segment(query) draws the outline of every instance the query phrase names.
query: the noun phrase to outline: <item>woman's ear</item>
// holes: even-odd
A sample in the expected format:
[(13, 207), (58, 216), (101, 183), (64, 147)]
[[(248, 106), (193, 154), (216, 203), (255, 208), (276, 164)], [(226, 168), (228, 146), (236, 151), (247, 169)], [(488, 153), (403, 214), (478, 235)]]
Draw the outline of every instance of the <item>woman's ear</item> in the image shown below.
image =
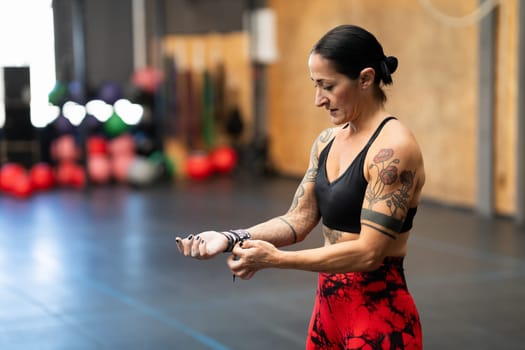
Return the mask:
[(361, 89), (365, 90), (372, 86), (375, 80), (375, 71), (372, 67), (367, 67), (362, 70), (359, 75), (359, 85)]

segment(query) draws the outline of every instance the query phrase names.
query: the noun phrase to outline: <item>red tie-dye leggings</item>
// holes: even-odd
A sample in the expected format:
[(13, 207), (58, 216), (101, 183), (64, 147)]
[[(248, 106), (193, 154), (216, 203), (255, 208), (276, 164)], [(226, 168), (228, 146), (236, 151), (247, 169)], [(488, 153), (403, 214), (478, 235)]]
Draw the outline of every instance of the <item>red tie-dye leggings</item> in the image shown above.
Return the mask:
[(333, 274), (319, 273), (317, 294), (310, 324), (306, 346), (306, 350), (399, 350), (422, 350), (422, 334), (419, 316), (413, 300), (407, 288), (403, 267), (403, 258), (387, 257), (379, 269), (371, 272), (362, 272)]

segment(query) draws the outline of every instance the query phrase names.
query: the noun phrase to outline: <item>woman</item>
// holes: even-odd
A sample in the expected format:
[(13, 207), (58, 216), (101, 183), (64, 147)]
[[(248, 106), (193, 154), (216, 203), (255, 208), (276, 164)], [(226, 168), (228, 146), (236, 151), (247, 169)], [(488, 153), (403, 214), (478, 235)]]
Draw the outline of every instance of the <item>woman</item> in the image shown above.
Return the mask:
[[(397, 58), (385, 56), (381, 45), (371, 33), (357, 26), (343, 25), (331, 30), (322, 37), (312, 49), (308, 62), (311, 79), (315, 86), (315, 104), (327, 111), (335, 127), (323, 131), (315, 141), (311, 150), (309, 167), (295, 194), (291, 207), (287, 213), (244, 230), (211, 231), (176, 239), (179, 249), (184, 255), (202, 259), (210, 258), (224, 251), (233, 251), (227, 263), (234, 275), (248, 280), (259, 270), (270, 267), (318, 272), (318, 288), (306, 345), (306, 349), (422, 349), (422, 337), (418, 313), (407, 288), (403, 270), (403, 259), (407, 251), (407, 242), (425, 178), (422, 156), (418, 144), (409, 130), (385, 110), (386, 95), (381, 87), (392, 83), (391, 74), (397, 69)], [(302, 241), (320, 220), (323, 224), (324, 246), (314, 249), (286, 251), (277, 248)]]

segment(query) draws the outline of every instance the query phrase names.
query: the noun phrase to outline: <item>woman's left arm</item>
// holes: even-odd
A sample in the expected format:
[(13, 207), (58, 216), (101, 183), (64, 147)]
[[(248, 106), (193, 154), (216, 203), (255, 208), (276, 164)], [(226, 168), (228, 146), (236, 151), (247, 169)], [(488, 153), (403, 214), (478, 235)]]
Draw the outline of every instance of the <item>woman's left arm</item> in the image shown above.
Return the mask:
[(361, 217), (361, 231), (358, 239), (346, 241), (318, 248), (295, 251), (284, 251), (278, 249), (270, 243), (256, 240), (245, 241), (242, 246), (237, 246), (233, 252), (234, 258), (229, 259), (228, 263), (233, 273), (242, 278), (251, 278), (258, 270), (271, 267), (276, 268), (305, 270), (319, 272), (337, 273), (355, 271), (370, 271), (378, 268), (394, 242), (398, 237), (409, 209), (418, 199), (424, 176), (422, 161), (418, 146), (408, 142), (396, 142), (386, 147), (371, 148), (365, 167), (365, 175), (368, 181)]

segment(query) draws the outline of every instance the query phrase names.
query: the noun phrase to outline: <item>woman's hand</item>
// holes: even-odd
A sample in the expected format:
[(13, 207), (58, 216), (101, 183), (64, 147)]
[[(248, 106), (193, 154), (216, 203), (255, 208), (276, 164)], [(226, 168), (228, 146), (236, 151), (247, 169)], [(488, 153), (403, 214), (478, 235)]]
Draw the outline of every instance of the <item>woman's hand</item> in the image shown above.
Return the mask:
[(206, 231), (195, 235), (191, 234), (185, 238), (176, 237), (177, 246), (180, 252), (185, 256), (190, 256), (197, 259), (209, 259), (225, 251), (228, 246), (228, 239), (222, 234), (216, 231)]
[(236, 245), (233, 250), (232, 253), (227, 262), (230, 269), (235, 276), (238, 276), (243, 279), (249, 279), (259, 270), (270, 267), (275, 266), (275, 263), (278, 259), (279, 250), (275, 246), (268, 242), (260, 240), (246, 240)]

